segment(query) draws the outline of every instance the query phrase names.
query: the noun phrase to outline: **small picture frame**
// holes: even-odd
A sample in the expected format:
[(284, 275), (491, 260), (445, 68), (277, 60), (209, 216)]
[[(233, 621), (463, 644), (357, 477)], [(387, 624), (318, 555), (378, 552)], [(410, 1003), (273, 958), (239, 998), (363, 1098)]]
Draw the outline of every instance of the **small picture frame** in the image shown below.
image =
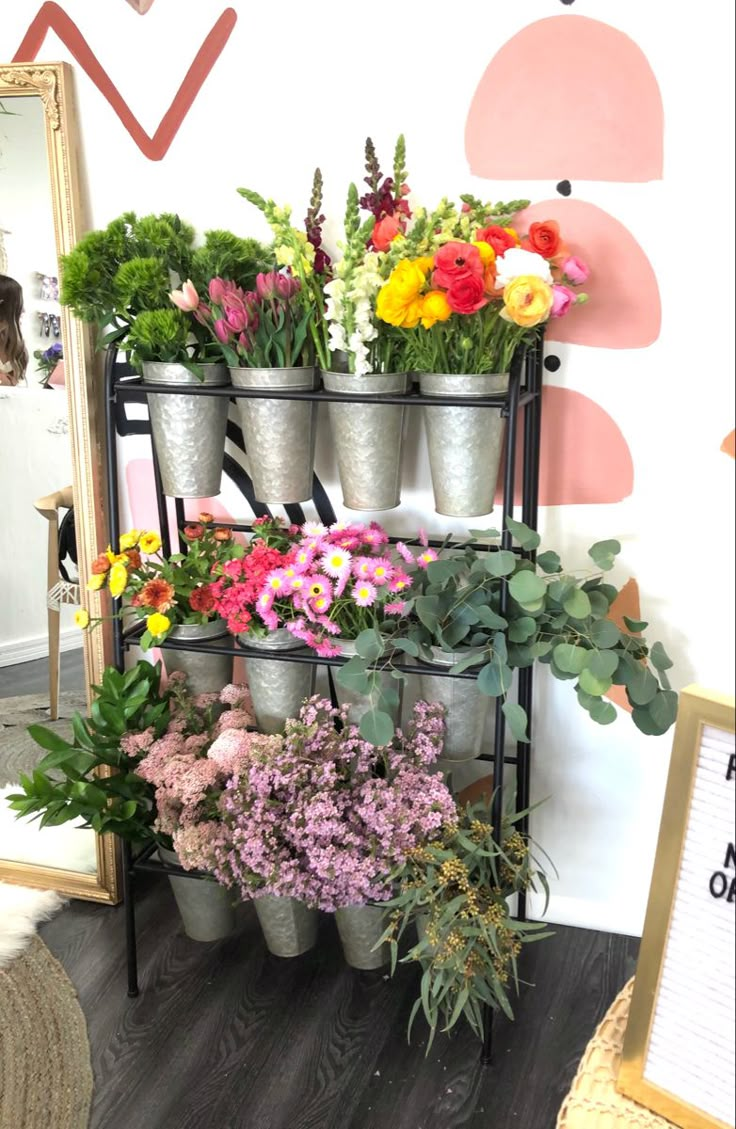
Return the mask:
[(734, 1102), (736, 1001), (736, 808), (735, 699), (692, 686), (681, 697), (648, 908), (617, 1089), (683, 1129), (734, 1129)]

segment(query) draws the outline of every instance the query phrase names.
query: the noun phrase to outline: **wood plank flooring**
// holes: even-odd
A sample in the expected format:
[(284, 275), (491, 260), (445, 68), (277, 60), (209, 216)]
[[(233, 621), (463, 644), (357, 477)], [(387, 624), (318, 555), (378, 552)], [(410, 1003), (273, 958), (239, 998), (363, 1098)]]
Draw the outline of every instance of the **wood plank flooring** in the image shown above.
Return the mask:
[(183, 936), (167, 880), (147, 875), (140, 878), (138, 921), (142, 994), (132, 1001), (126, 995), (123, 910), (76, 902), (40, 930), (44, 940), (65, 966), (77, 989), (88, 1023), (95, 1077), (95, 1094), (91, 1129), (491, 1129), (552, 1129), (586, 1043), (618, 991), (633, 973), (638, 941), (587, 931), (559, 928), (553, 940), (529, 947), (523, 974), (537, 986), (523, 989), (514, 1024), (499, 1019), (495, 1029), (495, 1063), (490, 1069), (480, 1066), (478, 1043), (464, 1031), (451, 1038), (439, 1035), (429, 1056), (419, 1020), (412, 1047), (406, 1044), (406, 1021), (418, 987), (415, 971), (404, 968), (392, 983), (380, 973), (355, 973), (344, 965), (332, 919), (323, 919), (318, 950), (295, 960), (280, 960), (267, 954), (252, 909), (244, 906), (237, 934), (212, 945), (194, 943)]
[[(0, 668), (0, 698), (25, 694), (48, 693), (49, 682), (48, 657), (19, 664)], [(85, 683), (82, 648), (63, 652), (60, 657), (61, 683), (61, 691), (76, 691), (83, 695), (85, 691)]]

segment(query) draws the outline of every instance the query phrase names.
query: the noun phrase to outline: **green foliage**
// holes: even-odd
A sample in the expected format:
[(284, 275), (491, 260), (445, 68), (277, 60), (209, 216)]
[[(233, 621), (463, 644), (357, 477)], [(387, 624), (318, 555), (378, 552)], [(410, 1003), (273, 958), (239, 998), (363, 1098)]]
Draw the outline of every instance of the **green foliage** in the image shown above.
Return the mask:
[(124, 675), (111, 666), (105, 669), (101, 685), (93, 687), (94, 696), (89, 719), (77, 713), (72, 720), (73, 734), (71, 742), (43, 726), (30, 725), (28, 732), (47, 753), (31, 776), (21, 775), (21, 791), (8, 797), (9, 806), (18, 813), (17, 818), (40, 816), (40, 826), (56, 826), (78, 817), (88, 827), (99, 833), (113, 832), (129, 840), (153, 839), (153, 788), (135, 773), (139, 757), (127, 754), (121, 747), (121, 737), (151, 730), (152, 740), (163, 734), (169, 720), (170, 691), (161, 689), (161, 666), (141, 661)]
[(194, 251), (189, 277), (200, 295), (205, 296), (210, 279), (217, 277), (234, 282), (246, 291), (255, 289), (256, 274), (273, 270), (274, 259), (272, 250), (253, 238), (242, 238), (228, 231), (219, 229), (205, 232), (205, 243)]
[(139, 257), (121, 264), (113, 280), (113, 297), (115, 309), (123, 308), (134, 315), (144, 312), (166, 309), (169, 305), (168, 296), (171, 288), (168, 271), (163, 260), (152, 257)]
[[(630, 634), (610, 620), (610, 607), (620, 592), (599, 573), (580, 575), (564, 570), (557, 552), (542, 553), (536, 565), (523, 556), (484, 543), (501, 535), (495, 530), (474, 530), (469, 540), (455, 546), (448, 541), (442, 559), (415, 571), (405, 618), (382, 626), (380, 651), (374, 644), (370, 653), (350, 660), (348, 677), (363, 684), (380, 669), (386, 669), (405, 644), (411, 644), (414, 656), (432, 662), (432, 648), (466, 654), (452, 669), (455, 674), (476, 666), (479, 692), (504, 701), (504, 711), (515, 739), (525, 740), (527, 719), (521, 706), (510, 710), (506, 698), (514, 671), (542, 661), (556, 679), (572, 682), (579, 704), (597, 724), (609, 724), (618, 716), (614, 707), (603, 699), (614, 684), (624, 686), (636, 727), (648, 734), (663, 734), (675, 722), (678, 696), (671, 690), (666, 671), (673, 665), (661, 643), (649, 645), (637, 631), (648, 625), (626, 621)], [(590, 556), (605, 570), (610, 568), (621, 545), (610, 539), (591, 547)], [(508, 519), (508, 529), (526, 553), (539, 545), (538, 534), (519, 522)], [(383, 738), (389, 718), (379, 699), (375, 710), (381, 715), (364, 734), (368, 740), (377, 724)]]
[(479, 1038), (483, 1038), (483, 1005), (487, 1005), (513, 1019), (509, 987), (519, 991), (518, 958), (524, 944), (551, 936), (543, 923), (525, 923), (513, 919), (506, 900), (516, 893), (540, 888), (547, 892), (547, 879), (532, 855), (529, 843), (514, 826), (525, 812), (504, 819), (500, 845), (494, 841), (489, 805), (484, 801), (459, 811), (457, 825), (443, 828), (439, 837), (412, 852), (404, 865), (393, 876), (399, 888), (396, 897), (386, 905), (390, 923), (382, 939), (391, 945), (393, 975), (398, 962), (399, 942), (411, 924), (416, 924), (419, 940), (400, 963), (418, 963), (422, 972), (419, 996), (409, 1023), (409, 1035), (417, 1012), (422, 1011), (430, 1029), (429, 1051), (437, 1030), (450, 1031), (463, 1016)]
[(188, 319), (182, 312), (172, 306), (168, 309), (143, 310), (136, 318), (131, 327), (127, 340), (132, 365), (138, 367), (145, 362), (153, 361), (189, 363), (189, 356), (186, 348), (189, 331)]

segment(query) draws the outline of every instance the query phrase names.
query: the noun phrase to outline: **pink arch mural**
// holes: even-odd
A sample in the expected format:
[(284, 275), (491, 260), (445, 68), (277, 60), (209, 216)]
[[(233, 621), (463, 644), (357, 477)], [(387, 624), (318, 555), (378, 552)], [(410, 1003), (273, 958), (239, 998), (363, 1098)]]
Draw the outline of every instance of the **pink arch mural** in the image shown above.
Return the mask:
[(520, 215), (518, 226), (523, 233), (533, 221), (556, 219), (573, 254), (578, 254), (591, 265), (591, 276), (584, 288), (590, 296), (590, 302), (582, 309), (574, 310), (564, 318), (550, 321), (546, 336), (548, 340), (612, 349), (644, 348), (658, 339), (661, 327), (661, 300), (655, 272), (648, 258), (630, 231), (606, 211), (588, 202), (571, 199), (554, 198), (535, 204)]
[(491, 179), (571, 179), (640, 182), (662, 178), (664, 114), (659, 86), (645, 55), (633, 40), (612, 26), (583, 16), (560, 15), (532, 23), (507, 42), (491, 60), (476, 90), (466, 122), (465, 145), (469, 166), (474, 175)]

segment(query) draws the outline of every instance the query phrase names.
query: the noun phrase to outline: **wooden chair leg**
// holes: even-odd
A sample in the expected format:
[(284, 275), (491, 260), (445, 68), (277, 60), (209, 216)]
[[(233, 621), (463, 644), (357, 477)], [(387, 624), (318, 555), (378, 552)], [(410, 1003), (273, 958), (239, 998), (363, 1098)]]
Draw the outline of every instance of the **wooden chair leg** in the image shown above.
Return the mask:
[(60, 614), (58, 610), (48, 609), (49, 677), (50, 717), (53, 721), (58, 719), (58, 709), (60, 685)]

